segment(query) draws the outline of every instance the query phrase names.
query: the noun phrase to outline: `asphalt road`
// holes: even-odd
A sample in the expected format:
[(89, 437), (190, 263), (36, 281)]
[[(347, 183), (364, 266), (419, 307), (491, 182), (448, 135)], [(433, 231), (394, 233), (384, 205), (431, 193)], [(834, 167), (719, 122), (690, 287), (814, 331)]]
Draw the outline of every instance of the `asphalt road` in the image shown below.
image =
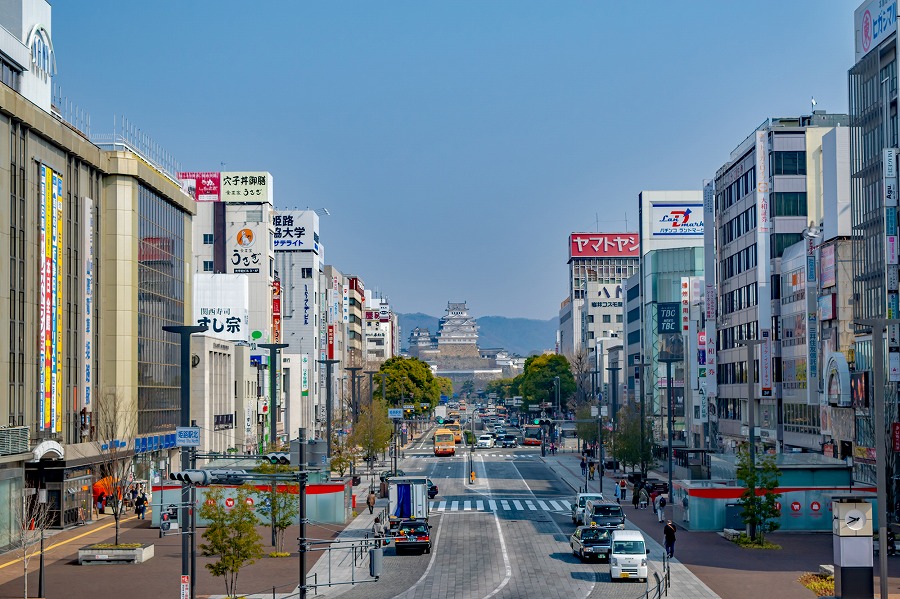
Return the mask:
[[(573, 530), (569, 508), (574, 493), (540, 459), (539, 449), (532, 447), (480, 449), (472, 453), (462, 446), (454, 457), (434, 457), (426, 445), (407, 450), (401, 467), (409, 474), (426, 474), (440, 487), (440, 493), (432, 503), (433, 547), (431, 554), (397, 556), (390, 546), (384, 554), (384, 574), (378, 582), (361, 585), (341, 594), (346, 599), (374, 599), (400, 597), (407, 599), (464, 597), (481, 599), (535, 597), (575, 599), (594, 597), (633, 599), (642, 593), (647, 585), (637, 582), (611, 583), (607, 563), (582, 563), (572, 553), (567, 539)], [(467, 463), (474, 458), (477, 477), (474, 484), (469, 484)]]

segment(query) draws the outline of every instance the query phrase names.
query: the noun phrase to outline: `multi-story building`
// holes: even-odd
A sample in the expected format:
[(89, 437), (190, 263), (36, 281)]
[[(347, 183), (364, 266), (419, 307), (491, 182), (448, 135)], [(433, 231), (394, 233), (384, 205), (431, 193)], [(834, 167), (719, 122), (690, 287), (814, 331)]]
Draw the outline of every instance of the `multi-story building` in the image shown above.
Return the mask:
[[(759, 403), (755, 415), (757, 426), (768, 433), (759, 440), (764, 445), (780, 449), (783, 438), (777, 426), (784, 415), (782, 397), (783, 360), (780, 328), (782, 256), (788, 247), (802, 241), (811, 221), (818, 222), (822, 217), (822, 138), (834, 128), (847, 125), (848, 117), (816, 111), (810, 116), (767, 119), (732, 152), (729, 160), (717, 172), (714, 183), (715, 205), (715, 293), (717, 301), (716, 340), (717, 378), (715, 388), (717, 409), (715, 419), (718, 447), (730, 450), (748, 437), (747, 349), (738, 342), (745, 340), (762, 340), (752, 364), (756, 375)], [(818, 427), (819, 410), (790, 408), (798, 416), (797, 426)], [(788, 350), (789, 360), (799, 360), (795, 350)], [(794, 373), (799, 364), (791, 362)]]
[(365, 361), (364, 352), (365, 341), (364, 334), (364, 325), (363, 321), (365, 308), (365, 286), (363, 280), (359, 277), (348, 274), (344, 289), (344, 323), (347, 329), (347, 366), (363, 366)]
[(366, 309), (364, 313), (365, 347), (365, 362), (374, 369), (379, 364), (397, 355), (397, 316), (393, 312), (388, 301), (372, 292), (366, 299)]
[(637, 272), (639, 263), (639, 236), (634, 233), (572, 233), (569, 238), (569, 296), (562, 302), (560, 311), (559, 350), (563, 355), (574, 356), (580, 353), (593, 354), (596, 350), (596, 341), (602, 338), (617, 338), (621, 336), (623, 327), (623, 307), (622, 282)]
[(623, 291), (624, 301), (623, 312), (624, 320), (623, 337), (624, 365), (626, 370), (623, 374), (625, 391), (623, 397), (628, 401), (637, 401), (641, 398), (640, 385), (642, 367), (642, 352), (641, 345), (642, 323), (641, 291), (640, 286), (640, 274), (636, 274), (623, 281)]

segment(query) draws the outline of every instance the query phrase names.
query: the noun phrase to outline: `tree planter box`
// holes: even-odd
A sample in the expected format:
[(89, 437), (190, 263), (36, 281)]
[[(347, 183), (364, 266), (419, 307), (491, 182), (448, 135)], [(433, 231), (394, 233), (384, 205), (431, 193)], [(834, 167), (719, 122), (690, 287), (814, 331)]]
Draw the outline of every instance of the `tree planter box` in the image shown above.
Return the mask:
[(131, 563), (141, 563), (148, 560), (154, 556), (154, 545), (150, 544), (134, 548), (121, 548), (99, 547), (89, 546), (83, 547), (78, 550), (78, 563), (81, 565)]

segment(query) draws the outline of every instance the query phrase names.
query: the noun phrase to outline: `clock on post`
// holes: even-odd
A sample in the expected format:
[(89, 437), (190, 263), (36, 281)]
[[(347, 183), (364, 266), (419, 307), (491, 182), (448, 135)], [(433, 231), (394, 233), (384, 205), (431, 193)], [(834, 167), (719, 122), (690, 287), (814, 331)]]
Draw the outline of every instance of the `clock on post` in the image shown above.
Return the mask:
[(833, 542), (835, 573), (835, 595), (847, 599), (870, 599), (874, 594), (873, 557), (872, 545), (873, 529), (873, 505), (864, 496), (834, 496), (832, 502), (832, 514)]
[(842, 502), (833, 504), (833, 533), (843, 537), (873, 537), (872, 512), (872, 504), (865, 502)]

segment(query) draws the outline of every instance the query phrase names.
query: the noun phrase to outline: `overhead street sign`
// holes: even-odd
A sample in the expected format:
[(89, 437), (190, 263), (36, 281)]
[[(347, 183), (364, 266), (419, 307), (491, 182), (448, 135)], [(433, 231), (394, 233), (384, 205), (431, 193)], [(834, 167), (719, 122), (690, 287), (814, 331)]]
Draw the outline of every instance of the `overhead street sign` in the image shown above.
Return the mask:
[(176, 447), (200, 447), (200, 431), (199, 427), (176, 427)]
[(397, 408), (388, 408), (388, 417), (391, 419), (403, 419), (403, 409)]

